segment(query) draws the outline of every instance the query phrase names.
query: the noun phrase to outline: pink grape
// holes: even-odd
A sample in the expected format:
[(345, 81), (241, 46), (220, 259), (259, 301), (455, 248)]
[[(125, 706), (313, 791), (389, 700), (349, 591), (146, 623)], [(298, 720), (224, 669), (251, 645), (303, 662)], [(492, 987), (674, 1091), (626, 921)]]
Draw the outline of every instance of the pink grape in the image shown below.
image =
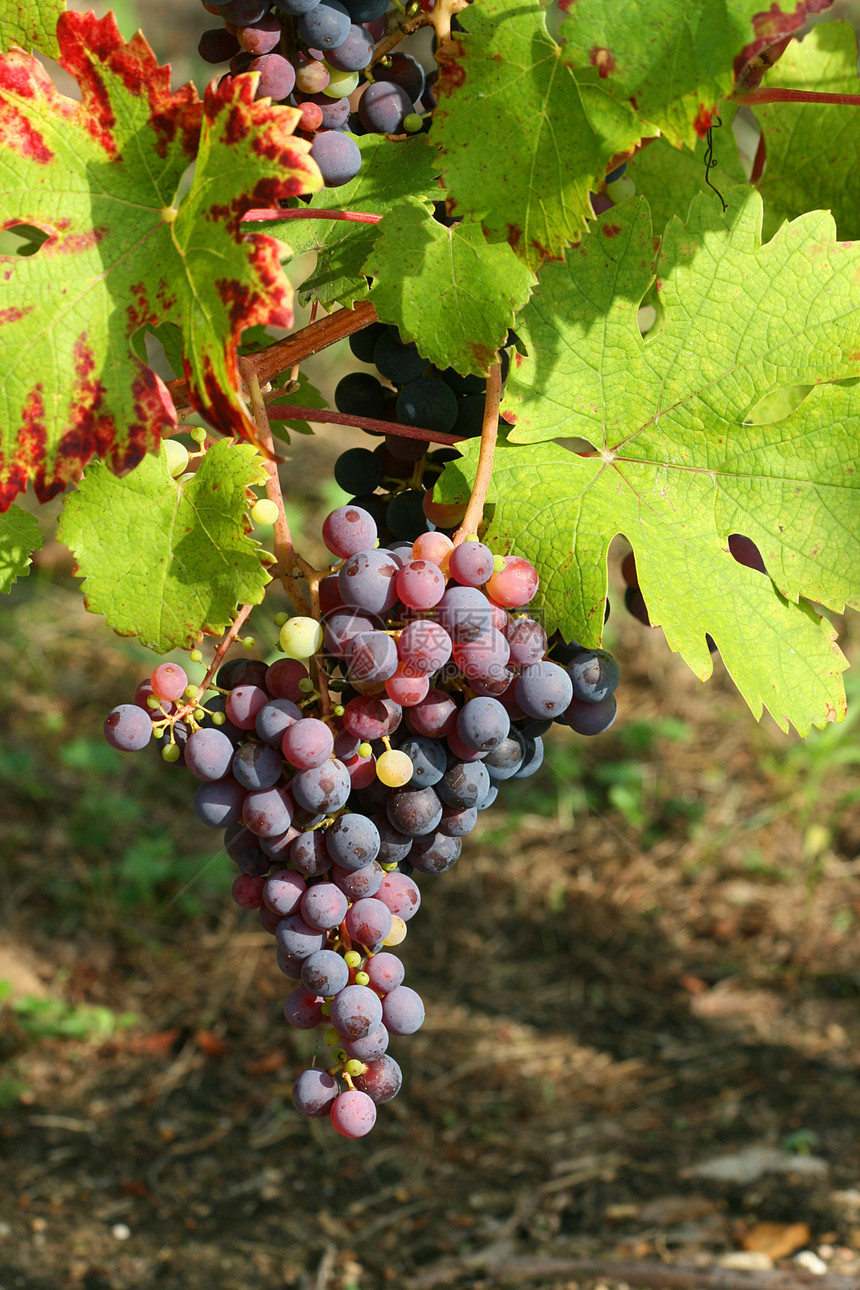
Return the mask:
[(376, 1105), (369, 1095), (356, 1089), (352, 1089), (337, 1096), (331, 1104), (331, 1122), (336, 1131), (343, 1136), (352, 1139), (363, 1137), (370, 1132), (376, 1121)]
[(156, 667), (153, 672), (150, 681), (154, 694), (162, 700), (177, 701), (183, 696), (184, 691), (188, 684), (187, 674), (180, 666), (170, 663), (164, 663)]

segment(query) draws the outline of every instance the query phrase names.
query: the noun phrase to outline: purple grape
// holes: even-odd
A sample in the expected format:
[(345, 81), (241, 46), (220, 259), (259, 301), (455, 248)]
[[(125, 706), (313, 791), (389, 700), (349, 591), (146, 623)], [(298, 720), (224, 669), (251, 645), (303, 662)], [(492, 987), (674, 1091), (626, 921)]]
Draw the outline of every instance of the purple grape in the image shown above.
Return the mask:
[(393, 872), (385, 875), (379, 888), (378, 899), (384, 903), (393, 914), (407, 922), (416, 913), (420, 905), (420, 890), (411, 878), (402, 873)]
[(304, 880), (301, 876), (287, 869), (281, 869), (267, 877), (263, 890), (263, 901), (270, 910), (283, 918), (298, 911), (307, 890)]
[(104, 734), (107, 741), (114, 748), (121, 751), (139, 751), (148, 744), (152, 736), (152, 721), (148, 712), (136, 704), (121, 704), (110, 711), (104, 722)]
[(249, 740), (237, 749), (232, 759), (232, 773), (237, 782), (245, 789), (256, 790), (272, 788), (281, 777), (282, 769), (281, 759), (276, 749), (267, 744)]
[(342, 1136), (352, 1139), (363, 1137), (370, 1132), (376, 1121), (376, 1105), (367, 1094), (356, 1089), (351, 1089), (335, 1098), (331, 1105), (330, 1117), (333, 1127)]
[(457, 721), (457, 733), (466, 745), (478, 751), (489, 751), (499, 746), (508, 735), (510, 728), (510, 718), (504, 707), (495, 698), (477, 697), (468, 701), (460, 711)]
[(258, 838), (260, 847), (264, 854), (276, 862), (284, 864), (290, 859), (290, 850), (293, 842), (299, 835), (299, 830), (291, 825), (284, 833), (268, 838)]
[(352, 641), (348, 658), (348, 677), (351, 682), (368, 685), (385, 681), (396, 673), (398, 665), (398, 649), (392, 637), (382, 631), (372, 631), (359, 633)]
[(436, 831), (431, 837), (416, 839), (410, 854), (410, 862), (419, 872), (430, 875), (434, 875), (446, 872), (455, 864), (461, 854), (462, 844), (459, 837), (453, 836)]
[(409, 757), (413, 765), (413, 774), (408, 786), (431, 787), (441, 779), (447, 767), (447, 759), (444, 746), (440, 742), (421, 735), (412, 735), (405, 738), (399, 745), (399, 750)]
[(412, 103), (420, 99), (425, 89), (425, 75), (420, 63), (410, 54), (399, 51), (394, 51), (380, 60), (378, 67), (380, 78), (403, 89)]
[(378, 1027), (383, 1020), (382, 1005), (378, 996), (366, 986), (356, 985), (348, 985), (337, 994), (332, 1002), (330, 1018), (332, 1024), (341, 1036), (348, 1039), (356, 1039), (367, 1035)]
[(297, 804), (308, 811), (329, 813), (338, 811), (346, 804), (351, 788), (351, 782), (348, 770), (338, 759), (331, 758), (322, 766), (300, 771), (295, 775), (291, 785), (292, 794)]
[(226, 734), (217, 729), (201, 728), (190, 736), (184, 748), (185, 765), (194, 777), (201, 780), (219, 780), (225, 777), (230, 770), (234, 752), (233, 744)]
[(358, 553), (349, 558), (338, 574), (338, 586), (344, 603), (366, 613), (381, 615), (387, 613), (396, 602), (396, 589), (395, 580), (400, 566), (386, 549), (378, 549)]
[(300, 16), (308, 12), (318, 4), (321, 0), (273, 0), (274, 7), (281, 12), (287, 13), (292, 16)]
[(322, 0), (319, 4), (299, 17), (297, 28), (300, 39), (307, 45), (325, 52), (336, 49), (345, 42), (350, 33), (352, 22), (347, 8), (337, 0)]
[(349, 969), (341, 955), (331, 950), (322, 949), (308, 956), (304, 961), (301, 974), (302, 981), (306, 988), (326, 998), (331, 998), (346, 986), (349, 980)]
[(276, 940), (279, 947), (283, 952), (297, 959), (303, 960), (324, 947), (326, 939), (325, 933), (311, 927), (306, 924), (300, 914), (295, 912), (281, 919), (276, 930)]
[[(439, 797), (446, 805), (457, 808), (465, 808), (477, 806), (490, 787), (490, 779), (486, 769), (480, 761), (465, 763), (460, 761), (449, 768), (436, 788)], [(436, 828), (439, 821), (431, 827)]]
[(364, 969), (368, 976), (370, 987), (381, 994), (386, 994), (403, 983), (405, 971), (402, 961), (394, 955), (383, 951), (372, 955), (367, 962)]
[[(323, 115), (321, 130), (337, 131), (347, 123), (350, 112), (349, 98), (345, 96), (338, 99), (334, 99), (321, 92), (315, 93), (301, 93), (296, 95), (296, 99), (299, 105), (310, 102), (320, 107)], [(365, 511), (369, 508), (362, 506)]]
[(528, 618), (510, 620), (505, 632), (510, 649), (510, 661), (518, 667), (526, 667), (542, 660), (547, 649), (548, 642), (546, 632), (540, 624)]
[(323, 1020), (321, 1006), (324, 1001), (322, 997), (307, 990), (304, 986), (300, 986), (291, 992), (284, 1004), (284, 1014), (287, 1021), (298, 1029), (312, 1029), (321, 1024)]
[(449, 837), (458, 838), (465, 836), (474, 829), (477, 819), (477, 807), (459, 808), (444, 806), (442, 817), (437, 831)]
[(385, 873), (378, 862), (375, 861), (356, 871), (350, 871), (337, 865), (333, 865), (331, 873), (332, 881), (344, 894), (350, 900), (356, 900), (377, 895)]
[(239, 45), (245, 50), (255, 56), (267, 55), (276, 49), (280, 42), (282, 30), (280, 20), (272, 14), (264, 17), (255, 23), (242, 26), (237, 28), (236, 35)]
[(308, 877), (321, 876), (333, 866), (326, 847), (325, 836), (320, 829), (301, 833), (290, 846), (290, 861), (298, 872)]
[[(416, 788), (406, 787), (391, 791), (387, 799), (386, 810), (389, 821), (395, 828), (408, 837), (414, 838), (436, 829), (442, 817), (442, 803), (433, 788)], [(462, 803), (468, 805), (474, 803)]]
[(464, 541), (451, 552), (449, 559), (449, 572), (458, 584), (478, 588), (487, 581), (494, 571), (494, 556), (491, 550), (479, 541)]
[(577, 733), (584, 736), (592, 736), (603, 733), (611, 727), (617, 714), (617, 704), (614, 694), (610, 695), (598, 702), (583, 702), (576, 698), (572, 699), (564, 713), (564, 722)]
[(355, 902), (347, 912), (345, 920), (346, 929), (352, 940), (372, 951), (378, 949), (390, 932), (392, 924), (392, 915), (390, 909), (381, 900), (366, 897)]
[(414, 1033), (423, 1025), (425, 1014), (424, 1005), (418, 993), (406, 986), (399, 986), (384, 997), (381, 1005), (384, 1024), (391, 1034), (403, 1036)]
[(463, 644), (473, 641), (485, 635), (493, 627), (492, 608), (484, 594), (477, 588), (456, 585), (448, 587), (437, 607), (437, 619), (447, 630), (455, 642)]
[(337, 508), (329, 514), (323, 523), (322, 534), (327, 548), (340, 558), (346, 558), (374, 547), (378, 537), (377, 527), (371, 515), (359, 506), (346, 505)]
[(360, 25), (353, 23), (345, 40), (328, 54), (327, 61), (332, 67), (345, 72), (362, 71), (370, 64), (374, 49), (374, 41), (366, 30)]
[(535, 718), (554, 719), (561, 716), (573, 698), (573, 685), (567, 672), (559, 665), (546, 660), (524, 668), (515, 685), (515, 694), (517, 702), (525, 714)]
[(268, 9), (270, 0), (225, 0), (225, 3), (217, 3), (219, 14), (224, 20), (236, 26), (245, 25), (258, 21), (264, 16)]
[[(345, 918), (349, 905), (347, 897), (334, 882), (324, 882), (307, 888), (302, 898), (300, 913), (308, 925), (318, 930), (324, 931), (337, 927)], [(323, 993), (336, 993), (336, 990)], [(345, 980), (338, 989), (345, 985)]]
[(352, 138), (335, 130), (318, 131), (313, 137), (310, 155), (318, 167), (324, 183), (326, 187), (339, 187), (351, 181), (358, 173), (361, 167), (361, 152)]
[(217, 64), (228, 61), (239, 52), (240, 46), (236, 36), (225, 28), (215, 28), (203, 31), (198, 44), (198, 53), (205, 62), (212, 64)]
[(366, 89), (359, 102), (359, 116), (362, 123), (369, 132), (384, 134), (397, 134), (401, 132), (404, 117), (413, 111), (413, 105), (408, 93), (398, 85), (388, 81), (377, 80)]
[(279, 748), (286, 730), (291, 726), (302, 719), (302, 713), (295, 702), (279, 698), (272, 700), (260, 709), (255, 718), (255, 732), (264, 743)]
[(442, 739), (455, 727), (458, 711), (457, 705), (447, 692), (437, 689), (430, 689), (424, 699), (406, 710), (406, 720), (409, 727), (413, 732), (433, 739)]
[(400, 1090), (402, 1083), (402, 1072), (397, 1062), (390, 1055), (384, 1054), (368, 1064), (366, 1071), (354, 1080), (355, 1087), (360, 1091), (370, 1096), (375, 1104), (383, 1104), (393, 1099)]
[(349, 1058), (353, 1058), (365, 1062), (371, 1061), (381, 1056), (387, 1049), (389, 1041), (389, 1035), (385, 1026), (381, 1024), (367, 1035), (354, 1039), (344, 1039), (343, 1046)]
[(257, 715), (262, 708), (270, 701), (267, 693), (261, 686), (245, 684), (232, 689), (226, 699), (226, 714), (230, 721), (240, 729), (246, 731), (254, 729)]
[(582, 703), (595, 704), (602, 702), (615, 692), (620, 678), (620, 670), (614, 657), (606, 651), (598, 649), (584, 649), (567, 664), (567, 672), (572, 681), (574, 698)]
[[(544, 751), (542, 738), (536, 737), (531, 748), (527, 742), (525, 758), (523, 764), (513, 778), (520, 779), (530, 777), (539, 769), (543, 761)], [(480, 809), (485, 809), (491, 802), (481, 803)]]
[(282, 787), (249, 792), (243, 804), (243, 821), (250, 831), (260, 837), (273, 837), (286, 832), (292, 822), (293, 805), (288, 791)]
[(353, 641), (362, 633), (375, 631), (377, 625), (370, 617), (345, 609), (331, 615), (326, 621), (324, 632), (323, 646), (325, 653), (336, 659), (347, 659)]
[[(388, 864), (397, 863), (405, 859), (411, 849), (412, 841), (393, 826), (386, 815), (379, 813), (372, 816), (373, 821), (376, 826), (380, 836), (380, 848), (378, 860), (381, 864)], [(385, 790), (383, 799), (387, 802), (388, 790)]]
[(491, 780), (495, 782), (506, 780), (514, 777), (523, 765), (525, 758), (525, 744), (516, 727), (512, 727), (507, 738), (489, 752), (483, 763), (486, 767)]
[(287, 728), (283, 736), (282, 743), (283, 755), (291, 765), (301, 770), (305, 770), (322, 767), (332, 755), (334, 739), (331, 729), (325, 722), (313, 717), (304, 717)]
[(366, 816), (356, 813), (345, 813), (338, 818), (326, 832), (326, 845), (329, 855), (335, 864), (350, 871), (359, 870), (373, 862), (378, 855), (380, 843), (379, 834), (375, 824)]
[(241, 819), (242, 807), (247, 792), (231, 777), (227, 776), (223, 779), (201, 783), (195, 794), (194, 803), (194, 810), (200, 820), (210, 827), (225, 827)]
[(292, 1093), (293, 1104), (299, 1113), (310, 1118), (319, 1118), (328, 1114), (338, 1095), (338, 1086), (333, 1077), (326, 1072), (314, 1069), (307, 1069), (300, 1074), (294, 1085)]

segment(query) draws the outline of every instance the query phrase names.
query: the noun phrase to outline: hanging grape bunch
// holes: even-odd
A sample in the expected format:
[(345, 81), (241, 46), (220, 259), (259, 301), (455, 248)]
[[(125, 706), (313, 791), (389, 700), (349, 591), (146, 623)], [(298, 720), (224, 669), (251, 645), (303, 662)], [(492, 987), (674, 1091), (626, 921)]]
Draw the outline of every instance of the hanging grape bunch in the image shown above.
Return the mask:
[[(228, 63), (230, 76), (253, 71), (260, 75), (256, 94), (297, 108), (302, 113), (296, 132), (311, 142), (311, 153), (327, 187), (339, 187), (355, 177), (361, 167), (361, 152), (351, 136), (372, 133), (392, 135), (421, 132), (434, 101), (419, 61), (399, 50), (381, 54), (371, 71), (376, 45), (386, 37), (389, 0), (278, 0), (231, 0), (223, 5), (204, 3), (204, 8), (223, 19), (225, 26), (204, 31), (199, 44), (200, 57), (212, 64)], [(352, 112), (349, 95), (367, 81), (356, 112)]]
[[(232, 896), (241, 907), (258, 910), (262, 925), (276, 940), (278, 967), (294, 984), (283, 1005), (287, 1022), (301, 1029), (324, 1028), (318, 1058), (294, 1083), (293, 1104), (306, 1117), (329, 1116), (339, 1134), (360, 1138), (374, 1126), (377, 1106), (393, 1098), (401, 1086), (400, 1066), (388, 1050), (390, 1041), (416, 1032), (425, 1010), (395, 953), (420, 905), (420, 882), (449, 870), (460, 858), (463, 841), (507, 781), (534, 775), (543, 761), (543, 735), (555, 721), (587, 736), (606, 730), (614, 718), (618, 668), (610, 654), (548, 637), (526, 608), (538, 589), (538, 573), (525, 558), (492, 552), (477, 536), (434, 527), (431, 486), (452, 450), (388, 436), (375, 449), (351, 448), (336, 461), (335, 478), (356, 498), (327, 515), (322, 534), (335, 562), (313, 578), (310, 614), (279, 615), (281, 657), (269, 665), (243, 656), (220, 663), (206, 692), (192, 686), (180, 665), (161, 663), (136, 691), (133, 702), (113, 709), (104, 725), (108, 742), (126, 752), (160, 742), (165, 760), (183, 765), (198, 782), (193, 806), (202, 823), (223, 831), (224, 848), (238, 869)], [(370, 327), (352, 340), (359, 358), (372, 354), (401, 386), (387, 391), (372, 374), (353, 373), (338, 386), (338, 405), (372, 391), (369, 380), (403, 412), (403, 393), (420, 380), (444, 407), (484, 395), (421, 363), (421, 376), (408, 367), (409, 350), (389, 328)]]

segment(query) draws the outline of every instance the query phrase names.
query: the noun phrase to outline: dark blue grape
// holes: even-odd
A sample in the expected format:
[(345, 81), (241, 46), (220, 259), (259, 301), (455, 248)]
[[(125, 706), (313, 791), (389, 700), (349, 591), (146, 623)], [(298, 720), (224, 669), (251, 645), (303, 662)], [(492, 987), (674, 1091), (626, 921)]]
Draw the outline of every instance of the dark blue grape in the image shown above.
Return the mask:
[(420, 63), (412, 55), (398, 51), (394, 51), (382, 58), (373, 71), (378, 72), (379, 78), (398, 86), (403, 89), (412, 103), (421, 98), (425, 87), (425, 75)]
[(458, 418), (459, 406), (457, 398), (446, 384), (437, 377), (417, 377), (402, 388), (397, 397), (397, 420), (403, 424), (421, 427), (436, 433), (451, 433)]
[(337, 459), (334, 466), (334, 478), (339, 487), (349, 494), (371, 493), (380, 485), (382, 478), (382, 466), (372, 452), (364, 448), (354, 448), (348, 450)]
[(311, 148), (311, 156), (318, 166), (326, 187), (336, 187), (347, 183), (356, 176), (361, 166), (361, 153), (354, 141), (348, 136), (335, 130), (330, 129), (315, 134)]
[(359, 116), (366, 129), (374, 133), (387, 134), (399, 134), (402, 130), (403, 118), (413, 111), (412, 101), (406, 91), (399, 86), (389, 81), (377, 80), (364, 92), (359, 102)]
[(418, 378), (428, 365), (426, 360), (419, 354), (417, 348), (413, 343), (405, 344), (401, 341), (395, 328), (388, 328), (378, 339), (374, 348), (373, 362), (384, 377), (397, 386)]
[(373, 323), (350, 336), (348, 343), (352, 353), (359, 361), (370, 364), (374, 363), (374, 352), (375, 346), (380, 337), (389, 331), (388, 325), (381, 323)]
[(324, 51), (334, 50), (344, 43), (349, 35), (352, 23), (349, 12), (339, 0), (322, 0), (319, 4), (299, 18), (297, 28), (299, 36), (308, 46)]
[(330, 66), (345, 72), (362, 71), (369, 65), (373, 54), (374, 46), (373, 39), (363, 27), (353, 23), (345, 40), (330, 52), (326, 61)]
[(386, 403), (389, 393), (373, 374), (362, 372), (353, 372), (342, 378), (335, 389), (334, 397), (336, 408), (342, 413), (366, 418), (379, 419), (384, 418)]

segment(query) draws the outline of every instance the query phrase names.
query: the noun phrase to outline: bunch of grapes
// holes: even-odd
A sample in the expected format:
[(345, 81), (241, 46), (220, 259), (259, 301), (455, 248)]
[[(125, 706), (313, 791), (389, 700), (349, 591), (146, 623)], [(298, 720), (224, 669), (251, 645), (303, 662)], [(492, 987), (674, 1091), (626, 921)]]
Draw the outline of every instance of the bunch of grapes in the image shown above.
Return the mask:
[[(259, 74), (257, 96), (288, 104), (302, 112), (297, 133), (311, 142), (311, 153), (327, 187), (339, 187), (355, 177), (361, 167), (361, 154), (353, 136), (369, 133), (392, 135), (420, 132), (435, 101), (420, 62), (400, 49), (383, 55), (373, 64), (375, 47), (387, 34), (389, 0), (251, 0), (232, 0), (219, 4), (204, 2), (204, 8), (224, 20), (224, 26), (204, 32), (199, 45), (200, 57), (213, 64), (229, 63), (229, 76), (253, 71)], [(357, 110), (353, 113), (349, 97), (363, 87)]]

